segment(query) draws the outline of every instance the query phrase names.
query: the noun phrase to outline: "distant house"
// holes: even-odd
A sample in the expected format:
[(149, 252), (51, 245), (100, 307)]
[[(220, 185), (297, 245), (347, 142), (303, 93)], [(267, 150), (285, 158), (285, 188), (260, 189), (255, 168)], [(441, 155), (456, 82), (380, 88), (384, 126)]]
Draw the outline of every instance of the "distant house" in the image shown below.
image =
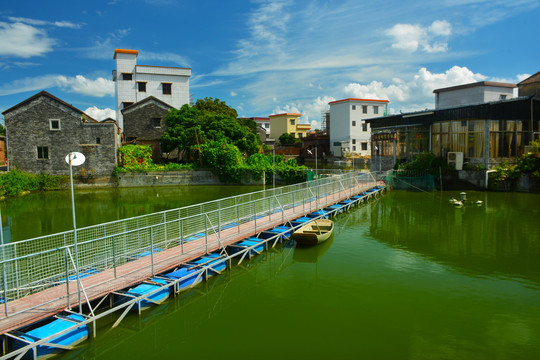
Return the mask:
[(497, 82), (484, 81), (480, 82), (466, 84), (444, 88), (436, 89), (433, 91), (435, 94), (435, 109), (439, 109), (458, 106), (477, 104), (514, 98), (514, 94), (513, 90), (518, 87), (514, 84)]
[(154, 162), (162, 162), (160, 146), (161, 137), (167, 128), (165, 121), (167, 115), (172, 106), (152, 96), (142, 100), (127, 107), (121, 111), (124, 119), (124, 141), (142, 145), (150, 145), (152, 149)]
[[(330, 143), (330, 148), (334, 156), (341, 157), (347, 153), (352, 153), (362, 156), (369, 155), (371, 151), (371, 129), (365, 119), (383, 116), (387, 113), (388, 100), (364, 99), (349, 98), (335, 101), (329, 103), (330, 108), (329, 115), (326, 120), (327, 131), (329, 131)], [(329, 125), (331, 123), (331, 131)]]
[(23, 171), (37, 174), (44, 173), (55, 175), (69, 175), (69, 167), (64, 158), (71, 152), (81, 152), (86, 156), (86, 162), (75, 170), (97, 176), (110, 176), (114, 170), (117, 162), (117, 152), (120, 142), (119, 130), (115, 122), (98, 122), (80, 110), (45, 91), (43, 91), (2, 112), (5, 118), (7, 145), (8, 170), (19, 169)]
[(124, 133), (125, 127), (122, 110), (133, 104), (151, 96), (156, 98), (175, 108), (179, 108), (183, 105), (189, 103), (189, 79), (191, 75), (191, 68), (159, 66), (141, 65), (137, 65), (138, 50), (116, 49), (114, 55), (116, 62), (116, 68), (113, 72), (113, 80), (115, 84), (117, 111), (117, 122)]
[(540, 135), (540, 100), (531, 96), (515, 98), (478, 104), (406, 113), (366, 120), (370, 124), (372, 131), (372, 141), (376, 150), (372, 153), (379, 158), (374, 163), (383, 170), (392, 168), (397, 161), (407, 161), (424, 152), (430, 152), (452, 163), (457, 170), (461, 170), (464, 164), (482, 165), (486, 168), (491, 168), (504, 160), (514, 159), (525, 152), (525, 148), (531, 140), (538, 140)]
[(305, 137), (311, 128), (311, 124), (303, 124), (298, 122), (298, 118), (303, 115), (299, 113), (283, 113), (281, 114), (270, 115), (270, 137), (277, 140), (282, 134), (287, 133), (291, 134), (296, 138), (301, 138)]
[(540, 99), (540, 72), (538, 72), (517, 84), (519, 96), (532, 96)]

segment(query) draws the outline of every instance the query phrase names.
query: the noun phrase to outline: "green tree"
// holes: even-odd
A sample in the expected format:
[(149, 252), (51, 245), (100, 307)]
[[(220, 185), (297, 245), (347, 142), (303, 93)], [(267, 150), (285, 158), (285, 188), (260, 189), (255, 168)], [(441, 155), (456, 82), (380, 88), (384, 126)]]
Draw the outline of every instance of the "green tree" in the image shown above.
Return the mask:
[(236, 110), (228, 106), (225, 102), (218, 99), (215, 99), (211, 97), (207, 97), (204, 99), (198, 99), (193, 108), (206, 112), (222, 115), (235, 119), (239, 117), (237, 113)]
[(285, 145), (291, 145), (297, 142), (298, 138), (297, 140), (294, 135), (287, 133), (282, 133), (284, 134), (280, 135), (279, 140), (280, 144)]
[(184, 105), (179, 110), (173, 109), (166, 116), (167, 130), (162, 136), (161, 144), (164, 151), (170, 151), (176, 148), (187, 151), (192, 155), (198, 152), (201, 146), (210, 141), (219, 141), (224, 140), (230, 144), (237, 146), (240, 151), (247, 156), (259, 151), (261, 144), (254, 122), (250, 122), (245, 119), (240, 120), (236, 119), (237, 114), (235, 110), (229, 107), (222, 101), (218, 99), (207, 98), (203, 100), (198, 100), (195, 106), (191, 107)]

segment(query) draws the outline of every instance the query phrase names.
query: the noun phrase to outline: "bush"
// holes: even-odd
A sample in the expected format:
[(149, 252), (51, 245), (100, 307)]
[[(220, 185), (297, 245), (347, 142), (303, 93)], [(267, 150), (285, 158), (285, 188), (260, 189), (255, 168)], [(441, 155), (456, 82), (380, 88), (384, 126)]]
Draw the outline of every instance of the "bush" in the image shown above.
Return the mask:
[(16, 169), (0, 175), (0, 196), (13, 196), (18, 195), (26, 191), (55, 190), (60, 189), (63, 183), (68, 181), (68, 176), (55, 176), (44, 174), (35, 175), (23, 172), (17, 169)]

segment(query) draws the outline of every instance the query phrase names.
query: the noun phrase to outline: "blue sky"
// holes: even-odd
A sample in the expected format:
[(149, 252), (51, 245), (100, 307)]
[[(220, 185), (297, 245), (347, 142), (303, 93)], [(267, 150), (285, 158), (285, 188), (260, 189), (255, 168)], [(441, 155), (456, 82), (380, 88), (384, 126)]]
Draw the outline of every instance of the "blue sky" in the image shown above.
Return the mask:
[(433, 89), (484, 80), (516, 83), (539, 71), (540, 2), (536, 0), (469, 0), (293, 1), (135, 0), (85, 1), (21, 1), (3, 0), (0, 10), (0, 113), (44, 89), (99, 120), (114, 115), (113, 55), (115, 48), (139, 50), (138, 64), (192, 67), (190, 91), (194, 100), (206, 97), (219, 98), (237, 110), (240, 116), (263, 116), (283, 112), (302, 112), (304, 121), (318, 128), (322, 111), (326, 110), (330, 101), (352, 97), (361, 98), (389, 99), (391, 112), (420, 110), (434, 107)]

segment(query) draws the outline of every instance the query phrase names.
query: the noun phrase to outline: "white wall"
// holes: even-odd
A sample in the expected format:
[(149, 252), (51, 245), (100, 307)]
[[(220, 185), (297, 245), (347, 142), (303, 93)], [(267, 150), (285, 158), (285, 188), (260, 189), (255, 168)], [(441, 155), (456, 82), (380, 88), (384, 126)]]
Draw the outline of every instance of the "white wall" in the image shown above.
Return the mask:
[(501, 100), (501, 95), (506, 95), (506, 100), (514, 97), (513, 92), (513, 88), (488, 86), (476, 86), (472, 87), (440, 92), (435, 101), (436, 101), (435, 107), (436, 109), (475, 104)]
[[(364, 119), (373, 118), (383, 116), (386, 108), (386, 103), (370, 101), (363, 101), (351, 99), (330, 104), (330, 147), (334, 150), (334, 142), (341, 141), (349, 141), (349, 151), (362, 156), (371, 154), (371, 130), (369, 124), (364, 132), (363, 127)], [(362, 151), (362, 143), (367, 143), (367, 149)], [(378, 114), (374, 113), (374, 106), (378, 106)], [(362, 106), (367, 106), (367, 113), (364, 113)], [(351, 125), (355, 120), (355, 126)], [(341, 156), (335, 153), (334, 156)], [(353, 110), (353, 106), (357, 107)]]
[[(162, 101), (175, 108), (179, 108), (185, 104), (189, 104), (189, 78), (191, 75), (191, 69), (187, 68), (169, 67), (141, 65), (136, 65), (137, 54), (116, 53), (116, 93), (117, 115), (117, 121), (123, 132), (123, 117), (121, 111), (123, 108), (122, 102), (137, 102), (143, 100), (149, 96), (153, 96)], [(171, 90), (171, 94), (163, 94), (162, 83), (172, 83)], [(139, 92), (137, 82), (146, 82), (146, 92)], [(122, 80), (122, 73), (133, 73), (132, 81)]]

